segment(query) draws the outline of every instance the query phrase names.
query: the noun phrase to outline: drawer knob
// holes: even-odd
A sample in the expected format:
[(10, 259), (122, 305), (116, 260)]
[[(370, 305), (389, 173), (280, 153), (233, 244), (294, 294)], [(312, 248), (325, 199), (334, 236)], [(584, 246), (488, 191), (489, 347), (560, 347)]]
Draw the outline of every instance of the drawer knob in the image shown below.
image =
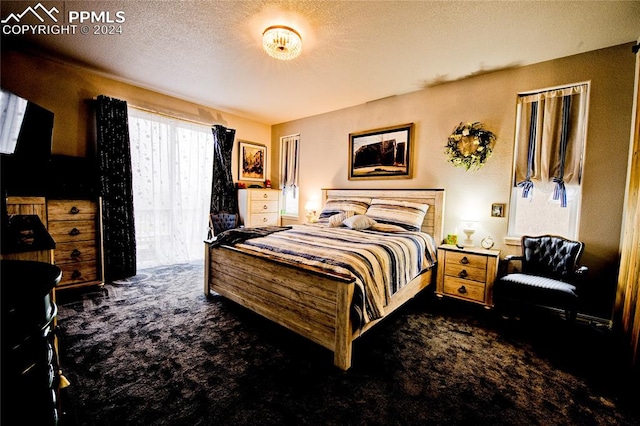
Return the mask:
[(73, 206), (70, 210), (70, 214), (74, 214), (74, 215), (79, 213), (81, 211), (75, 206)]
[(78, 229), (74, 227), (74, 228), (69, 231), (69, 235), (74, 236), (76, 236), (80, 234), (80, 231)]
[(81, 253), (78, 249), (74, 249), (71, 253), (70, 256), (73, 258), (78, 258), (81, 254)]
[(267, 218), (263, 218), (263, 222), (267, 222), (269, 220)]
[(466, 278), (468, 275), (467, 271), (463, 269), (463, 270), (459, 272), (458, 277), (462, 278)]
[(461, 264), (469, 264), (469, 261), (467, 257), (465, 255), (460, 261)]
[(74, 270), (71, 275), (71, 279), (73, 280), (77, 280), (77, 279), (81, 278), (81, 272), (78, 270)]
[(263, 209), (266, 210), (268, 209), (268, 206), (267, 205), (263, 205)]
[(263, 198), (266, 198), (264, 199), (268, 198), (268, 194), (266, 193), (264, 193), (263, 196)]
[(466, 294), (467, 292), (467, 290), (464, 285), (460, 287), (457, 291), (461, 294)]

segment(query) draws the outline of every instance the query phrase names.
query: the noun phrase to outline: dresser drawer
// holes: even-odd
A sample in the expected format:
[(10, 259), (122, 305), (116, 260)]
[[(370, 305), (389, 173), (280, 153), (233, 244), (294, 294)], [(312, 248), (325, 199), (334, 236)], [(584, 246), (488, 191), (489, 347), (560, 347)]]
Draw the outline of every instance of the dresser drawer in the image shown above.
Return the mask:
[(251, 214), (270, 213), (274, 213), (278, 212), (278, 201), (255, 201), (251, 203)]
[(484, 302), (485, 298), (485, 284), (474, 281), (448, 276), (444, 276), (444, 293), (448, 295), (459, 297), (479, 302)]
[(79, 241), (60, 243), (56, 243), (55, 254), (55, 259), (57, 264), (72, 263), (95, 260), (97, 257), (97, 247), (95, 241), (91, 240), (87, 240), (85, 241)]
[(96, 261), (93, 261), (89, 261), (73, 263), (56, 264), (62, 271), (62, 278), (59, 284), (61, 286), (99, 280)]
[(477, 281), (483, 283), (486, 281), (486, 268), (471, 267), (457, 263), (449, 263), (447, 262), (445, 266), (445, 275), (450, 276)]
[(250, 222), (249, 226), (252, 227), (270, 226), (274, 226), (278, 225), (278, 213), (265, 213), (263, 214), (252, 214), (250, 217)]
[(255, 201), (259, 200), (268, 201), (278, 201), (279, 197), (279, 191), (271, 190), (251, 190), (250, 193), (251, 200), (255, 202)]
[(477, 268), (486, 269), (487, 261), (487, 257), (482, 255), (450, 251), (446, 253), (446, 264), (455, 264), (462, 265), (468, 267), (472, 267)]
[(91, 240), (95, 241), (96, 235), (96, 225), (94, 221), (51, 221), (50, 219), (48, 226), (48, 230), (56, 243), (59, 243), (72, 241)]
[(48, 200), (47, 207), (48, 217), (49, 221), (62, 221), (95, 220), (97, 209), (96, 205), (93, 201), (87, 200)]

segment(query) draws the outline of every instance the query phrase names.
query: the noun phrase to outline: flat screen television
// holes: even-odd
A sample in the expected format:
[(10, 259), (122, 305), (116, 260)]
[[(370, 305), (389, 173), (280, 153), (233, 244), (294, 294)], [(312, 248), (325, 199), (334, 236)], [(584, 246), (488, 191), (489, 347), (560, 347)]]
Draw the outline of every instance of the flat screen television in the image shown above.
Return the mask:
[(47, 165), (51, 156), (54, 114), (50, 111), (5, 89), (0, 89), (0, 180), (3, 195), (30, 196), (43, 195), (47, 179)]

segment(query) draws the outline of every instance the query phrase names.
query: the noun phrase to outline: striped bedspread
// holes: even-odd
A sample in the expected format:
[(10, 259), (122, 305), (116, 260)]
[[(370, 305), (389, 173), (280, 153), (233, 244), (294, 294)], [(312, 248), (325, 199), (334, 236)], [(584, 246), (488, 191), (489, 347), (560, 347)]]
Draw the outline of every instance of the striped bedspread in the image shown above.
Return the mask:
[(359, 231), (343, 227), (331, 228), (320, 225), (294, 225), (288, 230), (274, 233), (264, 237), (254, 238), (235, 245), (243, 250), (282, 258), (286, 260), (315, 267), (331, 272), (349, 275), (355, 277), (354, 307), (362, 325), (367, 322), (382, 316), (384, 307), (388, 302), (390, 297), (422, 272), (431, 268), (435, 263), (436, 257), (434, 240), (430, 235), (419, 232), (403, 232), (389, 233), (369, 230)]

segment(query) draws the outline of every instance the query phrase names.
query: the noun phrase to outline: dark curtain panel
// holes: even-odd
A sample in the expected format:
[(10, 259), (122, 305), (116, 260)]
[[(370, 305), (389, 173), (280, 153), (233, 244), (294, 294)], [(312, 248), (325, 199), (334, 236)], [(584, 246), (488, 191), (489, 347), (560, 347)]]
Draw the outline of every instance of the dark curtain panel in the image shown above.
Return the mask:
[(214, 143), (214, 151), (213, 174), (210, 212), (213, 213), (222, 211), (236, 214), (238, 210), (236, 193), (232, 176), (232, 150), (234, 145), (235, 129), (228, 129), (220, 125), (216, 125), (212, 127)]
[(103, 217), (103, 240), (105, 281), (109, 282), (130, 277), (136, 275), (136, 251), (131, 164), (130, 143), (128, 125), (127, 103), (124, 101), (103, 96), (98, 96), (96, 104), (96, 123), (97, 141), (96, 152), (98, 161), (99, 187), (102, 199)]

